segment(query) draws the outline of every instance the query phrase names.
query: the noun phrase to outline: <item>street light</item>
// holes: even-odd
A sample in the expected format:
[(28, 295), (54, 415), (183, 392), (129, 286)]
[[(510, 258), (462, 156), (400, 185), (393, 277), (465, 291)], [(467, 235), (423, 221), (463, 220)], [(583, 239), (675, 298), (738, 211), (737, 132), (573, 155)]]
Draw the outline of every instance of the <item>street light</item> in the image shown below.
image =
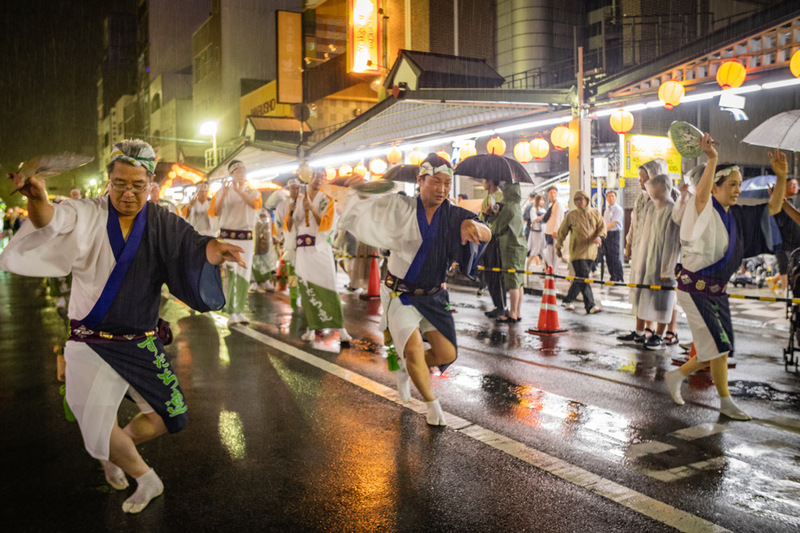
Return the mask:
[(212, 136), (213, 156), (213, 166), (216, 167), (218, 163), (217, 156), (217, 146), (216, 142), (217, 126), (217, 122), (213, 121), (208, 121), (201, 124), (199, 130), (200, 135), (208, 136)]

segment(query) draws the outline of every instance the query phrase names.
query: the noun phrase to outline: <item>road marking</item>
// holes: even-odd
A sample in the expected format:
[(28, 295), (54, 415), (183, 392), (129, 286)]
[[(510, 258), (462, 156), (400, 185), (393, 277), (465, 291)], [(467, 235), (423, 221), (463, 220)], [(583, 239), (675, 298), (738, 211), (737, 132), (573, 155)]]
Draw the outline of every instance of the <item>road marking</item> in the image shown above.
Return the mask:
[(657, 441), (651, 441), (647, 442), (639, 443), (631, 445), (626, 451), (624, 455), (630, 459), (634, 459), (646, 456), (652, 454), (656, 454), (675, 449), (675, 447), (671, 445)]
[[(446, 416), (451, 429), (519, 459), (564, 480), (662, 523), (685, 532), (722, 532), (728, 530), (709, 521), (611, 481), (574, 465), (466, 420), (448, 412)], [(396, 390), (282, 341), (241, 325), (234, 325), (232, 329), (264, 344), (331, 374), (385, 399), (424, 415), (426, 411), (424, 403), (414, 398), (409, 402), (401, 402)]]
[(680, 439), (688, 441), (706, 437), (711, 435), (718, 434), (731, 429), (732, 426), (715, 423), (706, 423), (686, 428), (676, 431), (670, 434)]

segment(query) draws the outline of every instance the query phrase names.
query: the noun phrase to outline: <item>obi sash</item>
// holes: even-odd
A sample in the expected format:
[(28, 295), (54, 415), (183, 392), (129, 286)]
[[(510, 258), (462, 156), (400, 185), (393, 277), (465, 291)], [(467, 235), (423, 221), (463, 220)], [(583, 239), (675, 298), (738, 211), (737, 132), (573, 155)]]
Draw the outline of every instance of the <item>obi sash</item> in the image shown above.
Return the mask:
[(253, 240), (253, 234), (252, 230), (240, 230), (220, 229), (220, 238), (223, 238), (235, 240)]
[(688, 271), (679, 265), (676, 269), (676, 278), (678, 290), (692, 294), (700, 294), (713, 297), (726, 294), (727, 282), (716, 279), (694, 272)]
[(315, 246), (316, 242), (316, 237), (308, 234), (304, 234), (302, 235), (298, 235), (296, 241), (296, 245), (298, 248), (302, 247)]
[(408, 282), (388, 272), (384, 282), (389, 289), (396, 293), (408, 294), (413, 296), (430, 295), (436, 294), (442, 290), (442, 285), (429, 286), (425, 286)]

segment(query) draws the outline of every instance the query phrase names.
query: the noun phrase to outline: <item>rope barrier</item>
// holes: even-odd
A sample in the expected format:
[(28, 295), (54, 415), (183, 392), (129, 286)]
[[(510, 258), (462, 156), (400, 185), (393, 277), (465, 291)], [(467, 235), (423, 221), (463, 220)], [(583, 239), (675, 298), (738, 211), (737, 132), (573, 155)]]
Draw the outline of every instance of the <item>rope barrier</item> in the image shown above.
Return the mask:
[(343, 259), (364, 258), (371, 258), (384, 259), (389, 256), (383, 256), (375, 254), (361, 255), (338, 254), (334, 254), (335, 258)]
[[(574, 276), (563, 276), (555, 274), (551, 274), (552, 277), (571, 281), (582, 281), (588, 284), (601, 284), (607, 286), (614, 286), (655, 290), (672, 291), (676, 290), (676, 286), (669, 286), (638, 284), (619, 282), (603, 281), (586, 278), (578, 278)], [(773, 302), (780, 302), (796, 304), (800, 304), (800, 298), (791, 298), (760, 296), (756, 296), (737, 294), (728, 294), (729, 298)], [(525, 274), (529, 275), (546, 276), (547, 274), (543, 272), (539, 272), (511, 269), (501, 269), (501, 268), (478, 266), (478, 270), (496, 272), (504, 272)]]

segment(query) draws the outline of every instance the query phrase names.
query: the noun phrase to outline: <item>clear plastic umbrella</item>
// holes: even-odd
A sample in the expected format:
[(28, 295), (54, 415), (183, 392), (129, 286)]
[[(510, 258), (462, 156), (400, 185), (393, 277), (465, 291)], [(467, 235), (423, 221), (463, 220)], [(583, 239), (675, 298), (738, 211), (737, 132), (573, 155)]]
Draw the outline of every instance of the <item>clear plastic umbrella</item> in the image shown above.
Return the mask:
[(800, 110), (793, 110), (778, 114), (768, 119), (753, 130), (743, 139), (743, 142), (754, 145), (780, 149), (790, 151), (800, 151)]

